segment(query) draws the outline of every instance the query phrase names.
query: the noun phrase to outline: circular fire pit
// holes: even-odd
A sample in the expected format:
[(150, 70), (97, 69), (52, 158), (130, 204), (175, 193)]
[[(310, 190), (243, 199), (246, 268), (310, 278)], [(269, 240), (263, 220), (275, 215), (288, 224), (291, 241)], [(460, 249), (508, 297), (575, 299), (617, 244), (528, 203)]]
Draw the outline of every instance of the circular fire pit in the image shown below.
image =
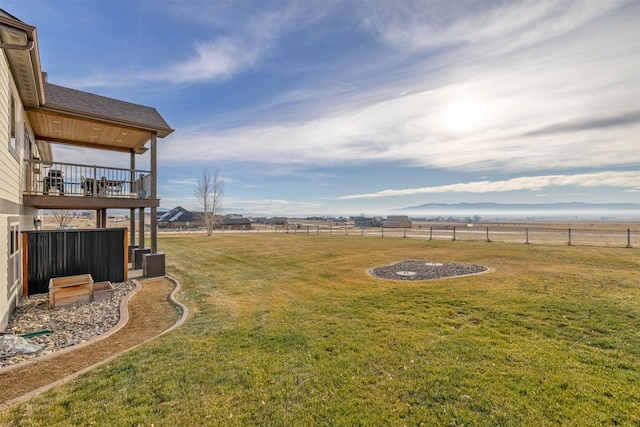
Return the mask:
[(377, 278), (389, 280), (409, 280), (413, 281), (420, 280), (432, 280), (477, 274), (489, 271), (489, 268), (478, 265), (473, 265), (420, 261), (409, 260), (399, 262), (391, 265), (378, 267), (369, 270), (370, 274)]

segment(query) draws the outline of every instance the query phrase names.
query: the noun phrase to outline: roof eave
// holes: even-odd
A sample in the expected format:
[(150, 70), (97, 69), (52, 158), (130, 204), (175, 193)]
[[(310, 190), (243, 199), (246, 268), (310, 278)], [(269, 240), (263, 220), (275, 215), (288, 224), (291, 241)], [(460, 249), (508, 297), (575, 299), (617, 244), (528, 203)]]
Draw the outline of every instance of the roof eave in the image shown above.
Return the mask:
[(156, 134), (159, 138), (163, 138), (174, 132), (174, 129), (167, 127), (159, 127), (151, 126), (148, 124), (114, 118), (109, 116), (97, 114), (93, 112), (88, 113), (84, 111), (65, 108), (50, 104), (46, 106), (41, 106), (39, 110), (57, 114), (62, 114), (74, 117), (101, 121), (106, 123), (145, 130)]
[[(45, 103), (44, 87), (37, 38), (36, 28), (21, 21), (6, 16), (0, 15), (0, 29), (4, 28), (8, 31), (18, 31), (24, 34), (26, 42), (24, 45), (3, 44), (2, 48), (13, 53), (7, 56), (13, 70), (18, 66), (14, 62), (14, 56), (19, 56), (24, 60), (28, 60), (32, 74), (32, 83), (35, 87), (37, 102), (40, 106)], [(24, 88), (19, 85), (19, 90)]]

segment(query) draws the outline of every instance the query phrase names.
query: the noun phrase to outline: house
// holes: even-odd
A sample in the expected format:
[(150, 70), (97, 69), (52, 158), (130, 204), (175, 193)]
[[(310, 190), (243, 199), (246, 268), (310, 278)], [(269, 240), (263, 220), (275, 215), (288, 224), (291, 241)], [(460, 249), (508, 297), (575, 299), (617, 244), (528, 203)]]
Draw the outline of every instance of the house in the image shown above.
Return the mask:
[(412, 228), (412, 223), (407, 216), (398, 215), (390, 216), (383, 222), (383, 227), (388, 228)]
[[(157, 221), (160, 228), (170, 229), (199, 228), (206, 226), (204, 222), (202, 212), (191, 212), (179, 206), (163, 214), (158, 216)], [(216, 215), (216, 229), (235, 230), (250, 230), (252, 224), (250, 220), (239, 215), (230, 215), (224, 216)]]
[[(0, 9), (0, 331), (5, 329), (11, 314), (19, 301), (23, 288), (23, 245), (22, 232), (32, 230), (37, 226), (39, 210), (44, 209), (92, 210), (96, 212), (96, 228), (106, 228), (108, 209), (130, 209), (128, 243), (145, 248), (145, 210), (150, 209), (150, 254), (160, 257), (164, 269), (164, 258), (157, 251), (156, 211), (159, 205), (156, 186), (157, 139), (165, 137), (174, 132), (156, 109), (51, 84), (41, 67), (36, 28)], [(88, 164), (71, 164), (54, 161), (52, 147), (58, 144), (76, 146), (97, 150), (95, 159), (103, 158), (106, 151), (130, 153), (129, 165), (119, 168)], [(136, 164), (136, 156), (149, 151), (148, 169)], [(139, 223), (136, 228), (136, 209)]]
[(227, 215), (222, 221), (222, 228), (226, 230), (251, 230), (251, 220), (250, 220), (239, 215)]
[(362, 217), (355, 217), (354, 220), (355, 227), (360, 228), (381, 227), (383, 223), (382, 218), (378, 217), (366, 217), (360, 216)]
[(191, 212), (179, 206), (178, 206), (159, 216), (158, 217), (158, 227), (163, 228), (177, 229), (186, 228), (193, 228), (204, 227), (204, 224), (201, 213), (197, 213)]

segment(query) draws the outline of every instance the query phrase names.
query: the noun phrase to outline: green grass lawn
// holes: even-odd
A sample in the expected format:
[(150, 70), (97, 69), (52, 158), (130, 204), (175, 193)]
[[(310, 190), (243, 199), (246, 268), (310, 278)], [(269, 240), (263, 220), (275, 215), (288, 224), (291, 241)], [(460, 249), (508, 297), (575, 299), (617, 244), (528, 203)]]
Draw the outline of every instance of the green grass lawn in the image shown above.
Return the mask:
[[(272, 235), (260, 234), (160, 238), (160, 250), (166, 253), (168, 273), (184, 284), (179, 297), (189, 305), (193, 314), (182, 327), (71, 382), (2, 414), (0, 422), (9, 425), (94, 425), (151, 426), (200, 425), (453, 426), (640, 425), (640, 254), (637, 249), (546, 246), (348, 236)], [(480, 275), (427, 282), (385, 281), (368, 276), (367, 269), (409, 259), (486, 265), (493, 271)]]

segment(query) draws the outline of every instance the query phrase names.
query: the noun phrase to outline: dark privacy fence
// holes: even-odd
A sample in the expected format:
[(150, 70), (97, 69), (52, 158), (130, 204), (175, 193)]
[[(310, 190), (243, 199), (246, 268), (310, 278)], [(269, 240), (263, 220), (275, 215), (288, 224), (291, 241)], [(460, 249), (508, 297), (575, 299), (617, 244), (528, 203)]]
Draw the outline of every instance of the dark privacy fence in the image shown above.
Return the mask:
[(26, 282), (23, 286), (28, 295), (40, 293), (48, 293), (49, 278), (83, 274), (91, 274), (95, 282), (104, 281), (121, 282), (126, 280), (127, 266), (127, 229), (123, 228), (116, 229), (60, 230), (28, 231), (23, 233), (23, 244), (24, 256), (23, 273), (26, 277)]

